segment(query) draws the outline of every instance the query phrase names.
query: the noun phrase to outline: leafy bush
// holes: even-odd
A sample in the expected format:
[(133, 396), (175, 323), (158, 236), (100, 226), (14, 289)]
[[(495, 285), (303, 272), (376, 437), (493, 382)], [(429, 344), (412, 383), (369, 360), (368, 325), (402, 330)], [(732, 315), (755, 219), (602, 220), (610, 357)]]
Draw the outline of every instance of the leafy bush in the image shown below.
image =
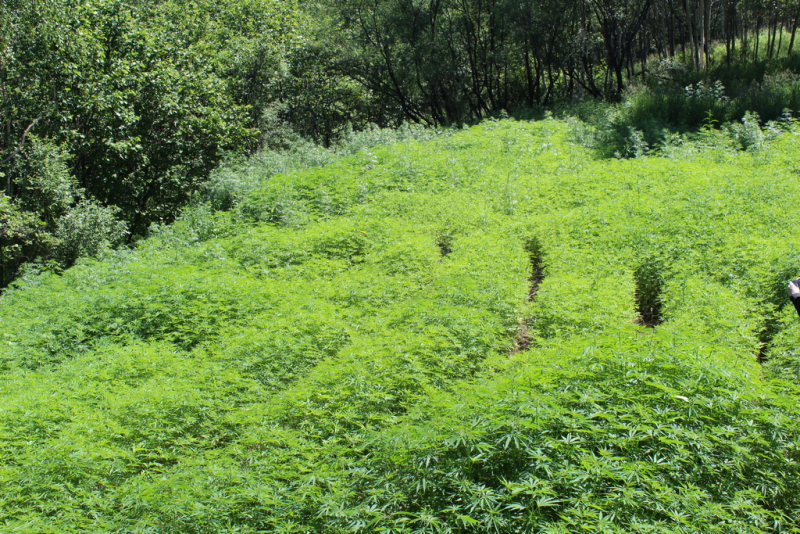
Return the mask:
[(448, 130), (428, 128), (417, 125), (406, 124), (397, 128), (382, 128), (372, 125), (357, 132), (348, 127), (333, 144), (326, 148), (300, 138), (295, 139), (289, 147), (262, 151), (248, 158), (234, 157), (213, 172), (209, 181), (204, 185), (201, 199), (210, 203), (215, 210), (229, 210), (235, 207), (253, 191), (265, 185), (268, 179), (275, 175), (288, 173), (308, 168), (325, 166), (341, 158), (378, 146), (390, 146), (410, 139), (422, 141), (430, 140), (452, 133)]
[(6, 285), (14, 279), (25, 262), (42, 264), (48, 262), (54, 263), (61, 269), (71, 266), (79, 256), (96, 256), (102, 251), (121, 242), (127, 234), (127, 226), (116, 218), (119, 209), (105, 207), (87, 196), (85, 190), (79, 187), (75, 178), (67, 170), (67, 153), (53, 143), (30, 135), (27, 146), (14, 157), (8, 172), (14, 196), (10, 198), (3, 195), (5, 228), (0, 243), (0, 288)]
[[(774, 137), (777, 130), (792, 125), (791, 111), (800, 107), (798, 76), (788, 71), (763, 75), (748, 85), (735, 84), (726, 76), (726, 84), (712, 77), (716, 71), (712, 69), (707, 75), (706, 82), (695, 77), (683, 78), (674, 68), (659, 74), (646, 84), (631, 85), (626, 90), (623, 101), (617, 106), (594, 103), (583, 103), (561, 106), (556, 111), (558, 116), (579, 118), (572, 121), (574, 139), (585, 146), (593, 147), (604, 157), (639, 157), (653, 150), (674, 152), (676, 141), (682, 144), (682, 136), (690, 135), (719, 147), (733, 146), (738, 149), (760, 149), (765, 138)], [(721, 128), (728, 132), (728, 136), (718, 136), (716, 130)]]
[(729, 125), (731, 135), (738, 146), (743, 150), (759, 150), (763, 147), (764, 141), (764, 136), (759, 125), (760, 120), (757, 114), (749, 112), (741, 119), (741, 124), (733, 124)]

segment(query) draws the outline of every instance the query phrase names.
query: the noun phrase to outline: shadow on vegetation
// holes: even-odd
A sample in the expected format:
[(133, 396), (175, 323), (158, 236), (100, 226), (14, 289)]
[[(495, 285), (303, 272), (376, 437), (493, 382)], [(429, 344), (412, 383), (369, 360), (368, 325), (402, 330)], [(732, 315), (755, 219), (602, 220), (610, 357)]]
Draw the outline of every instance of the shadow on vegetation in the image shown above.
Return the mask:
[[(537, 294), (541, 283), (545, 275), (545, 253), (540, 240), (536, 237), (531, 237), (525, 241), (523, 247), (529, 258), (531, 270), (528, 280), (529, 280), (528, 300), (533, 301)], [(514, 345), (510, 353), (513, 354), (528, 350), (532, 344), (530, 329), (530, 325), (531, 319), (527, 317), (521, 321)]]
[(639, 315), (637, 322), (647, 327), (653, 328), (663, 322), (661, 295), (663, 291), (664, 282), (662, 274), (663, 269), (659, 259), (652, 257), (648, 257), (638, 265), (634, 272), (635, 286), (635, 298), (637, 311)]
[(440, 254), (443, 258), (450, 254), (453, 250), (452, 245), (453, 245), (453, 241), (452, 237), (448, 235), (444, 235), (439, 238), (436, 243), (439, 248)]
[(531, 273), (529, 278), (530, 286), (528, 295), (530, 300), (534, 300), (545, 273), (545, 262), (544, 264), (545, 255), (541, 241), (536, 237), (532, 237), (525, 242), (524, 249), (528, 255), (531, 267)]
[(725, 133), (725, 145), (744, 150), (761, 147), (762, 137), (761, 128), (776, 128), (792, 121), (792, 115), (800, 110), (800, 54), (775, 60), (729, 64), (720, 61), (706, 71), (697, 71), (677, 62), (662, 61), (648, 71), (650, 76), (625, 90), (621, 103), (614, 104), (592, 99), (564, 102), (549, 108), (541, 107), (517, 111), (511, 114), (517, 120), (540, 120), (550, 117), (573, 120), (573, 140), (592, 149), (602, 158), (626, 158), (643, 156), (652, 151), (667, 151), (685, 140), (717, 130)]
[(769, 314), (765, 316), (758, 333), (758, 351), (756, 355), (757, 361), (759, 363), (764, 363), (772, 346), (772, 341), (779, 329), (779, 323), (776, 316), (773, 314)]
[(786, 284), (789, 279), (796, 278), (796, 263), (793, 259), (781, 267), (773, 271), (766, 285), (761, 291), (762, 299), (759, 304), (761, 320), (757, 334), (758, 342), (758, 351), (756, 356), (758, 363), (764, 363), (772, 347), (774, 339), (781, 329), (780, 315), (784, 307), (789, 301)]

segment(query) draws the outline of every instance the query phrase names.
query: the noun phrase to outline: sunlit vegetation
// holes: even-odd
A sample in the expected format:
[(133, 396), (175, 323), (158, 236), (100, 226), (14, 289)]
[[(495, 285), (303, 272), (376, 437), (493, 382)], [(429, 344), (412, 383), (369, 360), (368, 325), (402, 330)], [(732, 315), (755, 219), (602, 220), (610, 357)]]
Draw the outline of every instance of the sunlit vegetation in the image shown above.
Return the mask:
[(0, 11), (0, 531), (19, 533), (570, 533), (574, 532), (725, 533), (800, 532), (800, 335), (785, 283), (800, 274), (798, 247), (800, 65), (795, 43), (800, 12), (796, 2), (624, 0), (294, 1), (272, 0), (6, 0)]
[(171, 223), (205, 186), (222, 161), (269, 151), (270, 155), (303, 152), (313, 143), (323, 152), (347, 144), (352, 133), (418, 123), (434, 127), (458, 127), (492, 117), (543, 118), (548, 111), (578, 116), (606, 134), (594, 143), (608, 155), (645, 152), (670, 141), (667, 136), (703, 128), (739, 128), (744, 149), (754, 141), (751, 130), (800, 110), (800, 62), (795, 41), (800, 13), (798, 2), (734, 0), (441, 0), (422, 2), (403, 0), (225, 0), (5, 0), (0, 9), (0, 291), (26, 272), (67, 269), (79, 257), (96, 256), (108, 247), (130, 246), (153, 227)]
[[(83, 260), (61, 274), (27, 275), (0, 299), (0, 519), (3, 532), (217, 533), (222, 532), (718, 532), (792, 532), (800, 528), (800, 381), (798, 318), (785, 293), (786, 280), (798, 275), (798, 132), (793, 122), (679, 135), (645, 151), (629, 139), (617, 158), (602, 157), (592, 145), (602, 134), (578, 120), (486, 121), (469, 129), (419, 133), (391, 146), (369, 142), (356, 154), (252, 160), (238, 172), (235, 162), (216, 173), (204, 194), (173, 226), (159, 226), (134, 248)], [(741, 143), (744, 134), (760, 142)]]

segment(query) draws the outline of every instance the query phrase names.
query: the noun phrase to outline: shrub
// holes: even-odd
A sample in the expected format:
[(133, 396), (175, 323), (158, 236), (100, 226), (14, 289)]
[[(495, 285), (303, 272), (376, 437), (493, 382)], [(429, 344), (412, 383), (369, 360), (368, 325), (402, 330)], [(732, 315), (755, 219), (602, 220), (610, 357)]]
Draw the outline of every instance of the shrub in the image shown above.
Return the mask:
[(744, 150), (749, 150), (756, 151), (762, 149), (764, 144), (764, 135), (760, 126), (760, 119), (757, 113), (747, 112), (741, 120), (741, 124), (731, 123), (728, 127), (731, 135), (738, 147)]
[(27, 144), (14, 159), (9, 172), (12, 195), (11, 199), (3, 195), (4, 217), (8, 225), (0, 238), (2, 272), (0, 288), (13, 280), (25, 262), (55, 265), (59, 270), (69, 267), (81, 256), (97, 256), (101, 251), (118, 244), (127, 236), (127, 225), (117, 219), (118, 209), (106, 207), (88, 197), (68, 170), (67, 155), (61, 147), (48, 140), (42, 140), (30, 134)]

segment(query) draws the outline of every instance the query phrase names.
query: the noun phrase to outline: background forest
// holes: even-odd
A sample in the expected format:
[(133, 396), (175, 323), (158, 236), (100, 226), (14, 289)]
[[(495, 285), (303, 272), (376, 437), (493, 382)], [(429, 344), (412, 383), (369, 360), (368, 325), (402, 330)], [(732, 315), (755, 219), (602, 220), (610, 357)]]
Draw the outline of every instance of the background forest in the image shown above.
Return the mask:
[(772, 120), (800, 106), (800, 57), (795, 52), (800, 2), (739, 0), (426, 0), (215, 1), (211, 0), (7, 0), (0, 8), (0, 173), (4, 194), (0, 195), (0, 288), (11, 282), (25, 263), (36, 268), (64, 268), (81, 255), (95, 255), (106, 246), (135, 241), (154, 224), (170, 223), (228, 155), (251, 155), (265, 149), (287, 154), (311, 143), (331, 148), (346, 141), (351, 132), (412, 122), (436, 127), (472, 122), (501, 112), (534, 117), (548, 109), (573, 114), (612, 133), (604, 142), (607, 154), (620, 153), (631, 139), (642, 149), (654, 148), (670, 133), (742, 119), (749, 110), (751, 122)]

